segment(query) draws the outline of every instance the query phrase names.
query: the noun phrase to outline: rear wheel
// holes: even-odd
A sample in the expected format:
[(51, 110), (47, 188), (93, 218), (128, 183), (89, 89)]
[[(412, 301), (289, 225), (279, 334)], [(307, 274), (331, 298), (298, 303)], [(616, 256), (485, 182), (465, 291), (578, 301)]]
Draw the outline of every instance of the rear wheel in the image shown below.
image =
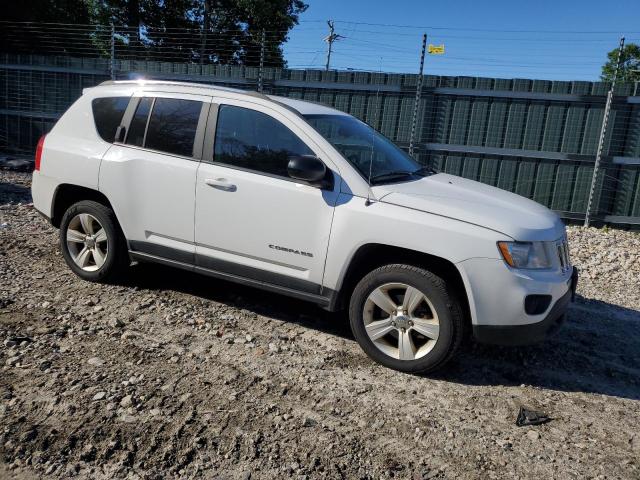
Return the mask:
[(366, 353), (374, 360), (393, 369), (413, 373), (433, 371), (443, 366), (457, 351), (463, 338), (464, 326), (461, 305), (447, 288), (443, 279), (428, 270), (408, 265), (394, 264), (381, 267), (369, 273), (358, 283), (351, 298), (349, 312), (352, 331), (356, 339)]
[(60, 228), (60, 244), (65, 261), (74, 273), (85, 280), (97, 282), (104, 282), (114, 279), (129, 263), (129, 259), (125, 241), (118, 226), (114, 212), (109, 208), (99, 203), (92, 201), (82, 201), (72, 205), (64, 214)]

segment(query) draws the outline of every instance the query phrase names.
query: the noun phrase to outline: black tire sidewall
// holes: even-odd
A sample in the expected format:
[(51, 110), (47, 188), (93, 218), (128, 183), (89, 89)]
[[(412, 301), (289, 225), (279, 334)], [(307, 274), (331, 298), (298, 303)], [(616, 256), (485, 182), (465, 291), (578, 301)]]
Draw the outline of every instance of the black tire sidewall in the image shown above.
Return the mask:
[[(119, 257), (122, 253), (120, 248), (121, 242), (119, 228), (115, 222), (113, 212), (107, 207), (94, 201), (82, 201), (72, 205), (65, 213), (62, 219), (59, 232), (60, 236), (60, 247), (64, 258), (68, 266), (75, 274), (84, 279), (89, 281), (98, 282), (104, 281), (113, 275), (118, 268), (121, 261)], [(68, 249), (66, 241), (66, 234), (70, 221), (77, 215), (83, 213), (90, 214), (95, 217), (102, 226), (107, 236), (108, 246), (108, 252), (105, 262), (101, 268), (95, 271), (86, 271), (79, 267), (74, 261)]]
[[(445, 283), (427, 271), (402, 265), (392, 265), (376, 269), (363, 278), (356, 287), (351, 299), (349, 313), (351, 328), (356, 339), (363, 350), (373, 359), (383, 365), (393, 369), (410, 373), (426, 372), (436, 369), (449, 359), (455, 341), (455, 328), (453, 314), (451, 310), (451, 300), (443, 287)], [(429, 299), (438, 314), (440, 327), (438, 339), (433, 349), (425, 356), (419, 359), (410, 361), (394, 359), (378, 349), (366, 333), (363, 315), (364, 305), (370, 293), (381, 285), (396, 282), (405, 283), (421, 290)]]

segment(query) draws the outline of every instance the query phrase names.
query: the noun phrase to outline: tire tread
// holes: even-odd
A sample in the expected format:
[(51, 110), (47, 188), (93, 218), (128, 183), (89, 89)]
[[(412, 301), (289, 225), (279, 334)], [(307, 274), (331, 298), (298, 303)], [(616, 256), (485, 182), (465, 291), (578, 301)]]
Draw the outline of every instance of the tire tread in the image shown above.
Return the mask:
[(369, 290), (377, 284), (377, 280), (382, 274), (404, 272), (415, 274), (420, 276), (434, 288), (442, 296), (451, 315), (453, 334), (450, 346), (445, 355), (434, 364), (423, 369), (419, 365), (403, 367), (403, 371), (411, 373), (428, 373), (441, 368), (455, 356), (462, 344), (467, 330), (462, 307), (454, 292), (449, 290), (444, 279), (429, 270), (409, 264), (387, 264), (373, 270), (362, 278), (354, 290), (349, 308), (349, 314), (352, 324), (352, 329), (357, 337), (353, 324), (356, 318), (360, 321), (361, 313), (355, 310), (361, 304), (355, 305), (353, 300)]
[[(67, 263), (74, 272), (83, 279), (99, 283), (108, 283), (119, 277), (130, 262), (127, 250), (126, 241), (122, 232), (115, 214), (112, 209), (101, 203), (91, 200), (82, 200), (71, 205), (64, 214), (61, 222), (60, 235), (60, 245)], [(104, 217), (115, 234), (114, 245), (110, 245), (114, 258), (113, 262), (108, 267), (97, 272), (85, 272), (79, 269), (68, 256), (66, 245), (65, 234), (66, 228), (72, 216), (76, 215), (79, 210), (92, 210), (99, 215)], [(103, 229), (107, 226), (103, 224)]]

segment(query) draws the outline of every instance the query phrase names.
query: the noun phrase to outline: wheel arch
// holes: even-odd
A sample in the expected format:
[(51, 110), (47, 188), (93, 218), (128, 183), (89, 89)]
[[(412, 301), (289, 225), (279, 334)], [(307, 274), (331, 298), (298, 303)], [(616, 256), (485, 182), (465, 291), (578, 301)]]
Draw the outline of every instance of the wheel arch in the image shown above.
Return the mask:
[(375, 243), (369, 243), (359, 247), (352, 257), (343, 275), (341, 284), (337, 291), (331, 306), (331, 310), (340, 310), (345, 308), (356, 285), (366, 274), (378, 267), (389, 264), (398, 263), (407, 264), (426, 269), (441, 277), (451, 287), (457, 298), (461, 301), (465, 319), (471, 324), (471, 317), (468, 292), (461, 273), (454, 263), (444, 258), (422, 252), (401, 247)]
[(61, 184), (55, 189), (51, 210), (51, 222), (54, 227), (59, 228), (64, 214), (69, 207), (78, 201), (89, 200), (95, 201), (113, 209), (111, 204), (106, 196), (102, 193), (94, 189), (89, 188), (72, 184)]

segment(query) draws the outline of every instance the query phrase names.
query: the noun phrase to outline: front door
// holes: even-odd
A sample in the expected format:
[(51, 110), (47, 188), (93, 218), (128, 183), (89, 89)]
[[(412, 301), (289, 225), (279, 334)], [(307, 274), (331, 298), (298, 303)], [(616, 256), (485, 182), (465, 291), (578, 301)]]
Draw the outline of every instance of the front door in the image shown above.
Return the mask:
[[(195, 220), (196, 264), (201, 267), (293, 290), (317, 295), (322, 293), (321, 285), (334, 208), (339, 190), (339, 184), (325, 190), (295, 181), (287, 175), (288, 156), (293, 155), (315, 155), (321, 157), (319, 150), (295, 123), (275, 110), (249, 101), (220, 100), (216, 121), (209, 121), (207, 129), (215, 122), (215, 131), (208, 131), (214, 146), (209, 152), (212, 158), (204, 158), (198, 170), (196, 186), (196, 211)], [(323, 159), (328, 169), (333, 168)]]

